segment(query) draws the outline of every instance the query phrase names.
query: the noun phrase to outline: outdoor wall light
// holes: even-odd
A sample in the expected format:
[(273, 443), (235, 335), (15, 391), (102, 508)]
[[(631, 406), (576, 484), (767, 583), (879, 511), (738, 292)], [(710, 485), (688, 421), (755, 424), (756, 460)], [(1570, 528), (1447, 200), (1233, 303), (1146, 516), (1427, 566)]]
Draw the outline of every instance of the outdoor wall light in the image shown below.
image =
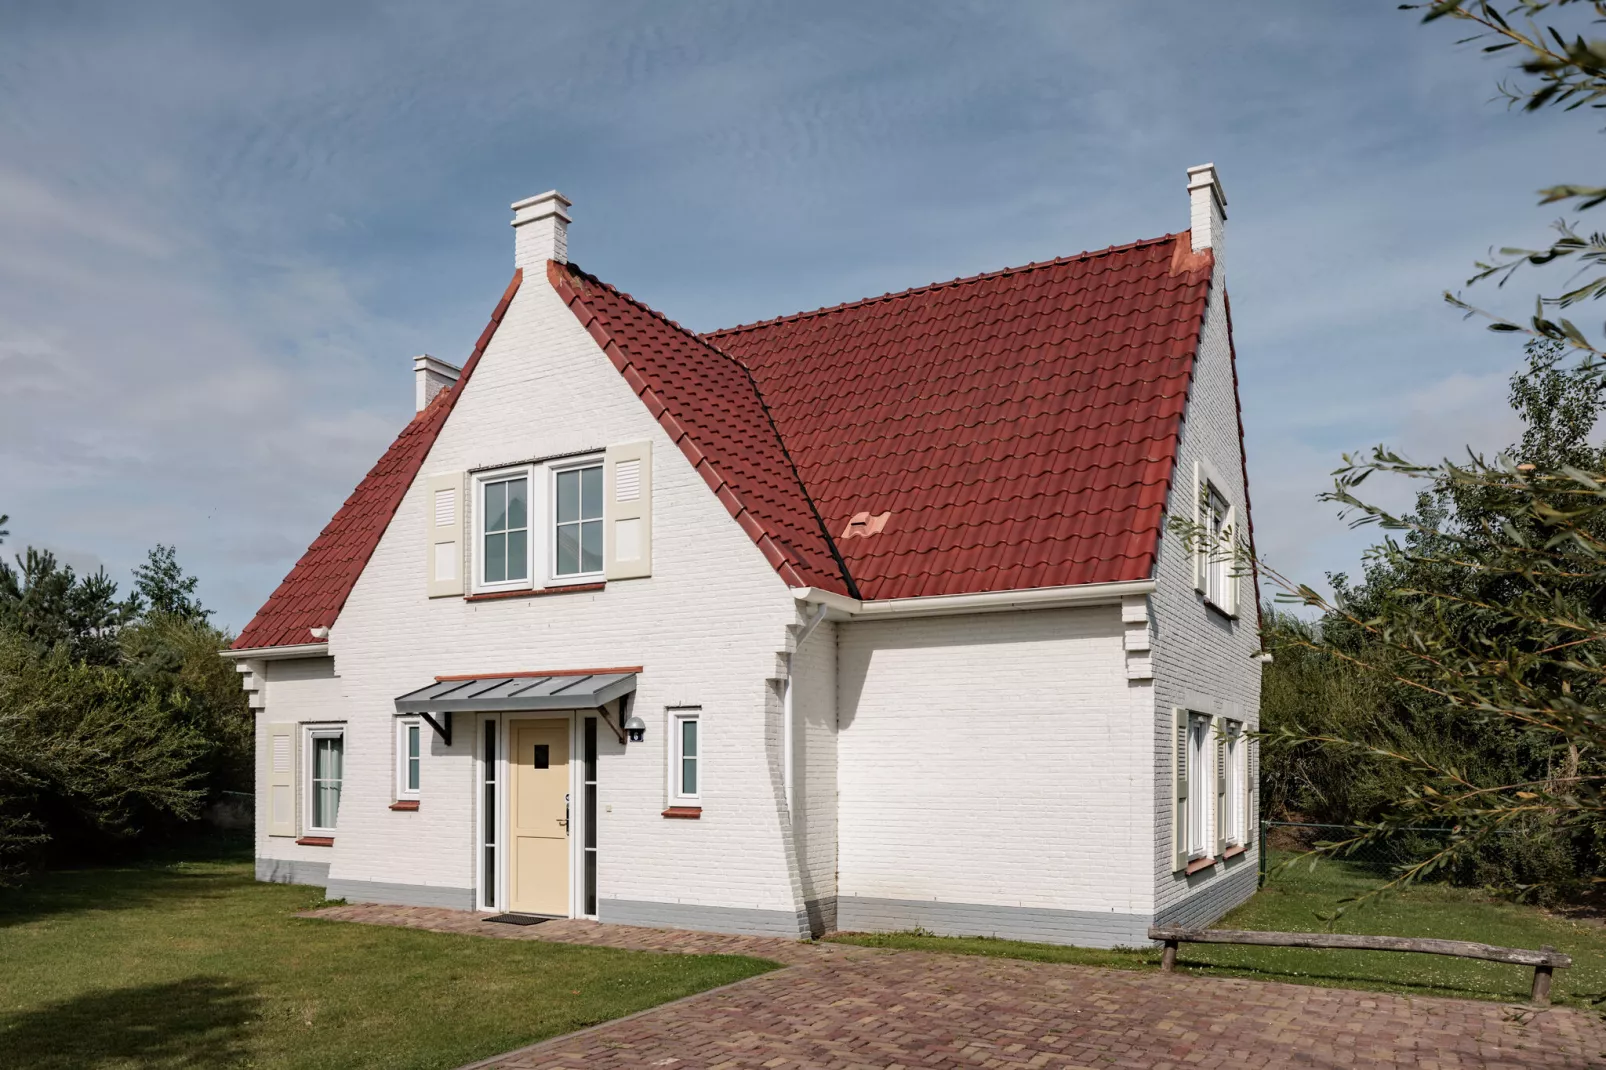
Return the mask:
[(624, 725), (630, 742), (643, 742), (647, 724), (638, 716), (632, 715)]

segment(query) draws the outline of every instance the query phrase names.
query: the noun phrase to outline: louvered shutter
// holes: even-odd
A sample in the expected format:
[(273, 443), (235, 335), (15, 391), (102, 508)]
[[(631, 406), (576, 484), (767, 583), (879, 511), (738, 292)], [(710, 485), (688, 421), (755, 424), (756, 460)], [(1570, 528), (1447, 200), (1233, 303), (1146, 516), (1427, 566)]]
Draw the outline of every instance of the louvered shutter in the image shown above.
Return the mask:
[(636, 578), (650, 576), (652, 551), (652, 484), (651, 441), (607, 446), (605, 454), (604, 502), (605, 522), (604, 572), (607, 580)]
[(461, 596), (464, 592), (464, 535), (467, 503), (464, 499), (464, 476), (461, 472), (427, 477), (425, 481), (426, 572), (428, 597)]
[(1213, 816), (1214, 836), (1214, 856), (1220, 858), (1226, 849), (1229, 831), (1226, 826), (1228, 782), (1229, 778), (1227, 764), (1227, 722), (1218, 718), (1213, 720), (1211, 727), (1214, 731), (1215, 737), (1213, 752), (1216, 777), (1216, 791)]
[(1258, 808), (1259, 792), (1258, 740), (1246, 739), (1244, 744), (1245, 748), (1245, 820), (1244, 841), (1246, 848), (1255, 842), (1260, 823), (1260, 817)]
[(267, 752), (266, 756), (267, 790), (263, 817), (266, 823), (268, 836), (296, 836), (295, 807), (295, 725), (287, 723), (267, 725)]
[(1173, 808), (1172, 827), (1174, 870), (1181, 871), (1185, 869), (1188, 861), (1189, 831), (1187, 826), (1188, 818), (1188, 793), (1189, 723), (1187, 711), (1180, 708), (1173, 708), (1172, 753)]

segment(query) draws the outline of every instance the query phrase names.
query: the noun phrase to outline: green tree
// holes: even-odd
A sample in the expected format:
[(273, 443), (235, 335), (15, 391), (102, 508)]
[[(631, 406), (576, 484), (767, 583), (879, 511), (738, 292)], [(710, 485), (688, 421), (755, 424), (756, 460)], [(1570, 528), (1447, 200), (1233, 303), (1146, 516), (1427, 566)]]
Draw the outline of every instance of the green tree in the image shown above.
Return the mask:
[(62, 564), (49, 552), (30, 547), (15, 558), (16, 566), (0, 561), (0, 628), (16, 633), (44, 650), (63, 644), (74, 659), (101, 665), (113, 665), (118, 660), (117, 630), (135, 614), (136, 603), (117, 599), (117, 585), (102, 569), (82, 577), (70, 566)]
[(212, 614), (211, 610), (204, 609), (195, 595), (199, 582), (197, 577), (186, 574), (177, 562), (175, 548), (160, 543), (148, 552), (146, 562), (134, 569), (134, 596), (143, 612), (171, 617), (190, 622), (204, 623)]
[(61, 644), (46, 652), (17, 634), (0, 631), (0, 816), (0, 880), (14, 875), (21, 861), (47, 847), (59, 858), (87, 858), (106, 846), (131, 842), (144, 833), (195, 817), (204, 798), (198, 765), (207, 747), (197, 730), (175, 719), (161, 689), (143, 684), (116, 668), (74, 659)]
[[(1466, 667), (1468, 653), (1493, 648), (1533, 655), (1553, 642), (1550, 628), (1507, 612), (1533, 597), (1531, 573), (1509, 568), (1510, 544), (1543, 545), (1551, 533), (1535, 516), (1525, 494), (1486, 479), (1469, 480), (1441, 470), (1423, 470), (1429, 484), (1410, 513), (1384, 520), (1399, 531), (1369, 553), (1362, 582), (1352, 587), (1345, 576), (1330, 577), (1335, 594), (1316, 627), (1274, 612), (1267, 615), (1266, 643), (1276, 659), (1266, 671), (1262, 718), (1267, 807), (1338, 824), (1388, 822), (1421, 785), (1420, 769), (1452, 770), (1468, 784), (1516, 784), (1576, 775), (1594, 760), (1573, 742), (1557, 753), (1552, 739), (1509, 717), (1468, 716), (1427, 669), (1436, 662)], [(1518, 471), (1606, 468), (1606, 457), (1589, 439), (1605, 408), (1601, 380), (1585, 371), (1560, 366), (1566, 347), (1542, 340), (1528, 345), (1528, 367), (1511, 378), (1511, 404), (1524, 422), (1522, 440), (1505, 452), (1503, 464)], [(1564, 894), (1601, 867), (1602, 845), (1592, 829), (1559, 825), (1551, 816), (1531, 812), (1482, 845), (1444, 860), (1462, 880), (1527, 888), (1547, 897)], [(1567, 665), (1534, 658), (1525, 663), (1525, 686), (1533, 691), (1585, 693)], [(1545, 590), (1605, 613), (1598, 576), (1550, 576)], [(1394, 856), (1423, 847), (1419, 836), (1393, 839)], [(1606, 525), (1586, 524), (1590, 537), (1606, 542)]]

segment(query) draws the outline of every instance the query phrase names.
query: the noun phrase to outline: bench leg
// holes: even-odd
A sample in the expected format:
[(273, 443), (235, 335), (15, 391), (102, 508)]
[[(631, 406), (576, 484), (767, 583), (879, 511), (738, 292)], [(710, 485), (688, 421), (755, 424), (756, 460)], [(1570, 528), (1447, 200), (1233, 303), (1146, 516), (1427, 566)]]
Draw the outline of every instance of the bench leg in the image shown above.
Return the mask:
[[(1530, 997), (1530, 1002), (1535, 1005), (1544, 1006), (1549, 1004), (1551, 987), (1553, 975), (1553, 967), (1547, 965), (1535, 966)], [(1541, 950), (1548, 952), (1554, 950), (1550, 945), (1543, 945)]]
[(1164, 949), (1162, 955), (1161, 967), (1164, 972), (1173, 972), (1175, 968), (1179, 942), (1174, 940), (1164, 941)]

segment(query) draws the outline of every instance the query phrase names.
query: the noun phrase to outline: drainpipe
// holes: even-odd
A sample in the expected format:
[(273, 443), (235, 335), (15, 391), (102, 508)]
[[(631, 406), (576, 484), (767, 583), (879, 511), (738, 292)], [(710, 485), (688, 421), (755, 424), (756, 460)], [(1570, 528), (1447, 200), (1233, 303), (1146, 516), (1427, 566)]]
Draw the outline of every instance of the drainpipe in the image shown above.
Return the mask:
[(815, 629), (825, 618), (828, 606), (819, 604), (797, 637), (793, 653), (789, 659), (788, 674), (783, 686), (783, 783), (789, 821), (795, 812), (794, 737), (793, 682), (793, 668), (792, 661)]

